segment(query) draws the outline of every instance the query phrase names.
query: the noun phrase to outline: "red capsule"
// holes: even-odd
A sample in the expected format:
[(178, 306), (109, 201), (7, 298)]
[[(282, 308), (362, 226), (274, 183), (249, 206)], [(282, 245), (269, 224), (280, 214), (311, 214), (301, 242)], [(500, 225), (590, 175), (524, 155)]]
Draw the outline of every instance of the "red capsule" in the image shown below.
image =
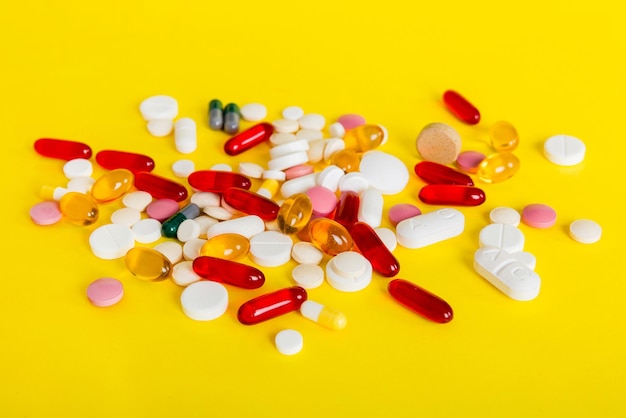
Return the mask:
[(183, 201), (187, 198), (188, 194), (187, 189), (182, 185), (169, 179), (147, 172), (140, 172), (135, 174), (134, 185), (138, 190), (145, 191), (151, 194), (154, 199), (171, 199), (178, 202)]
[(453, 184), (470, 186), (474, 185), (473, 180), (468, 175), (454, 169), (445, 165), (429, 161), (423, 161), (416, 164), (414, 168), (416, 174), (423, 180), (431, 184)]
[(374, 270), (386, 277), (392, 277), (398, 274), (400, 266), (398, 261), (389, 250), (374, 230), (369, 224), (362, 222), (356, 222), (349, 231), (354, 243), (363, 256), (369, 260)]
[(109, 170), (124, 168), (134, 173), (143, 172), (149, 172), (153, 170), (155, 166), (155, 163), (153, 159), (145, 155), (128, 152), (112, 150), (101, 150), (96, 155), (96, 162), (102, 167)]
[(227, 154), (233, 156), (241, 153), (263, 142), (268, 140), (275, 130), (271, 124), (263, 122), (253, 126), (246, 130), (230, 138), (224, 145), (224, 149)]
[(92, 149), (86, 144), (74, 141), (48, 138), (41, 138), (35, 141), (34, 146), (36, 152), (43, 156), (51, 158), (55, 158), (69, 161), (75, 159), (89, 159), (92, 155)]
[(391, 296), (401, 304), (422, 316), (435, 322), (442, 323), (450, 322), (453, 318), (453, 311), (449, 304), (439, 297), (416, 285), (406, 280), (400, 279), (394, 279), (389, 282), (388, 287), (388, 291)]
[(274, 292), (266, 294), (250, 300), (241, 305), (238, 311), (238, 318), (241, 323), (245, 325), (253, 325), (299, 309), (303, 302), (307, 300), (307, 293), (305, 289), (295, 285), (294, 287), (284, 288)]
[(360, 198), (357, 192), (351, 191), (345, 191), (341, 193), (335, 212), (334, 220), (349, 230), (358, 220), (358, 213), (360, 205)]
[(448, 89), (443, 96), (443, 100), (448, 109), (459, 119), (462, 121), (472, 125), (477, 124), (480, 120), (480, 112), (473, 105), (457, 92)]
[(207, 256), (200, 256), (194, 259), (192, 266), (194, 271), (200, 276), (208, 280), (229, 284), (238, 287), (248, 289), (256, 289), (261, 287), (265, 281), (265, 276), (260, 270), (252, 266), (230, 260)]
[(482, 189), (476, 187), (457, 185), (431, 184), (423, 187), (419, 193), (419, 198), (424, 202), (428, 204), (439, 205), (470, 206), (478, 206), (486, 200), (485, 193)]
[(271, 221), (276, 219), (280, 206), (272, 200), (246, 189), (232, 187), (223, 191), (222, 197), (226, 203), (233, 208), (249, 215), (256, 215), (265, 221)]
[(188, 177), (188, 182), (196, 190), (208, 192), (221, 193), (228, 188), (235, 187), (243, 189), (249, 189), (251, 186), (251, 180), (247, 177), (237, 173), (225, 171), (209, 170), (202, 170), (191, 173)]

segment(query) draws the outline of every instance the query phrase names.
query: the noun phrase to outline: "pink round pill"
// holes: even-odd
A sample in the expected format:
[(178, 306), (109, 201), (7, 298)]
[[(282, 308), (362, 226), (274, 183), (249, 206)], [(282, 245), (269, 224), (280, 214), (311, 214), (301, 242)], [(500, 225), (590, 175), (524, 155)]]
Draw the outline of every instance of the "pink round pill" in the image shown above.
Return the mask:
[(172, 199), (163, 198), (165, 199), (159, 199), (152, 202), (146, 207), (146, 212), (149, 217), (157, 220), (161, 222), (167, 219), (176, 213), (180, 210), (179, 203)]
[(34, 205), (30, 210), (30, 216), (34, 223), (38, 225), (51, 225), (61, 220), (62, 216), (58, 203), (55, 201), (44, 201)]
[(105, 307), (113, 305), (121, 300), (123, 293), (123, 285), (119, 280), (112, 278), (101, 278), (92, 282), (87, 289), (87, 297), (94, 306)]
[(314, 167), (310, 165), (306, 164), (302, 164), (286, 169), (285, 172), (286, 180), (289, 180), (295, 178), (304, 176), (310, 174), (314, 172)]
[(456, 163), (459, 168), (460, 169), (465, 172), (473, 174), (478, 172), (479, 165), (486, 157), (485, 155), (479, 152), (475, 151), (463, 151), (457, 156)]
[(353, 128), (366, 124), (365, 118), (359, 115), (355, 114), (344, 114), (337, 119), (337, 123), (338, 122), (343, 126), (346, 131)]
[(397, 204), (393, 206), (389, 209), (388, 214), (389, 219), (394, 227), (401, 221), (421, 214), (421, 210), (417, 207), (411, 204), (406, 203), (402, 204)]
[(554, 209), (544, 204), (531, 204), (524, 207), (521, 218), (524, 223), (532, 227), (539, 228), (548, 228), (555, 224), (556, 220), (556, 213)]
[(338, 200), (335, 194), (328, 188), (321, 186), (313, 186), (306, 191), (306, 193), (309, 197), (311, 201), (313, 214), (316, 216), (325, 217), (331, 214), (337, 206)]

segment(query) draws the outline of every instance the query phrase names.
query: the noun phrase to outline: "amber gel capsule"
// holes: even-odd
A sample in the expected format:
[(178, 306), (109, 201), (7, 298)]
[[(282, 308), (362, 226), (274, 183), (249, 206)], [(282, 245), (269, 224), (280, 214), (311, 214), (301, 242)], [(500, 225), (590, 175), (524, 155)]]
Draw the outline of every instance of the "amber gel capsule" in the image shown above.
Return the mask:
[(296, 193), (283, 201), (277, 214), (277, 223), (280, 231), (286, 234), (294, 234), (304, 229), (309, 222), (312, 215), (312, 202), (308, 195), (304, 193)]
[(247, 255), (249, 251), (250, 245), (248, 238), (242, 235), (234, 233), (223, 233), (210, 238), (202, 245), (199, 252), (201, 256), (207, 256), (230, 260), (234, 260), (239, 259)]
[(90, 191), (92, 197), (98, 202), (111, 202), (121, 197), (131, 189), (133, 185), (134, 176), (132, 172), (124, 168), (120, 168), (107, 172), (98, 178), (93, 185)]
[(453, 318), (453, 311), (449, 304), (439, 297), (416, 285), (406, 280), (400, 279), (394, 279), (389, 282), (388, 287), (388, 292), (396, 301), (418, 314), (426, 318), (435, 322), (442, 323), (450, 322)]
[(459, 119), (464, 122), (472, 125), (477, 124), (480, 120), (480, 112), (471, 103), (458, 93), (452, 90), (447, 90), (443, 96), (443, 100), (448, 109)]
[(268, 123), (263, 122), (253, 126), (246, 130), (234, 136), (227, 141), (224, 146), (224, 149), (227, 154), (232, 156), (237, 155), (257, 145), (269, 140), (274, 131), (273, 125)]
[(344, 226), (333, 220), (324, 217), (320, 217), (309, 222), (308, 230), (311, 242), (319, 249), (326, 254), (333, 256), (345, 251), (350, 251), (353, 246), (353, 240), (348, 231)]
[(234, 261), (214, 257), (204, 256), (200, 256), (193, 260), (192, 265), (194, 272), (205, 279), (232, 285), (238, 287), (248, 289), (256, 289), (261, 287), (265, 281), (265, 276), (260, 270), (252, 266)]
[(153, 170), (155, 166), (155, 162), (152, 158), (145, 155), (127, 152), (112, 150), (101, 150), (96, 155), (96, 162), (102, 167), (106, 169), (111, 170), (122, 168), (126, 169), (134, 173), (141, 172), (149, 172)]
[(48, 138), (41, 138), (34, 142), (35, 151), (44, 157), (55, 158), (63, 160), (84, 159), (89, 159), (92, 155), (92, 149), (86, 144), (74, 141)]
[(481, 180), (490, 183), (494, 183), (506, 180), (516, 174), (520, 167), (520, 161), (514, 154), (507, 152), (502, 152), (489, 155), (480, 163), (477, 174)]
[(89, 196), (78, 192), (68, 192), (62, 196), (59, 202), (59, 207), (62, 214), (69, 220), (74, 223), (82, 225), (90, 225), (98, 220), (99, 213), (99, 209), (96, 201)]
[(256, 298), (250, 300), (241, 305), (238, 311), (238, 318), (241, 323), (245, 325), (253, 325), (299, 309), (303, 302), (307, 300), (307, 293), (305, 289), (295, 285), (294, 287), (284, 288), (274, 292), (262, 295)]
[(128, 269), (133, 275), (142, 280), (151, 281), (160, 281), (169, 277), (172, 269), (172, 264), (163, 254), (156, 250), (146, 247), (134, 247), (125, 254), (125, 263)]
[(386, 133), (379, 125), (371, 124), (364, 124), (366, 125), (361, 125), (348, 130), (343, 137), (346, 149), (354, 150), (361, 153), (378, 147), (382, 142)]
[(492, 145), (496, 151), (503, 152), (509, 152), (514, 150), (519, 145), (519, 136), (514, 126), (508, 122), (504, 121), (498, 121), (491, 126), (490, 130), (490, 134)]

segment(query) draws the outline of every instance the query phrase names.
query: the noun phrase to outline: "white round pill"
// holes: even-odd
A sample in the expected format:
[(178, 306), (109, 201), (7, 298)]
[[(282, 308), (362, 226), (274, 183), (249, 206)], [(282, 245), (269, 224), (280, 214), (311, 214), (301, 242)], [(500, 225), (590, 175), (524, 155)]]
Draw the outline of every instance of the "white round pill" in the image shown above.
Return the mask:
[(309, 142), (305, 139), (299, 139), (284, 144), (278, 145), (270, 149), (270, 158), (276, 158), (290, 154), (296, 152), (304, 151), (308, 151), (309, 147)]
[(397, 238), (395, 232), (388, 228), (380, 227), (375, 229), (375, 231), (381, 240), (389, 250), (392, 252), (396, 249), (397, 245)]
[(335, 165), (329, 165), (322, 170), (317, 177), (317, 184), (326, 188), (334, 192), (338, 191), (340, 179), (346, 175), (346, 174), (342, 169)]
[(108, 224), (99, 227), (92, 232), (89, 237), (90, 248), (95, 256), (102, 259), (115, 259), (123, 257), (128, 251), (134, 247), (135, 243), (135, 236), (132, 230), (127, 226), (119, 224)]
[(146, 121), (157, 120), (172, 120), (178, 115), (178, 104), (175, 98), (164, 95), (155, 95), (142, 101), (139, 107), (142, 116)]
[(309, 157), (309, 161), (312, 163), (316, 163), (322, 161), (324, 155), (324, 151), (326, 143), (326, 140), (322, 139), (320, 140), (316, 140), (310, 141), (309, 145), (309, 149), (307, 153)]
[(127, 207), (116, 210), (112, 213), (111, 218), (111, 223), (124, 225), (128, 227), (131, 227), (141, 219), (141, 214), (138, 210), (134, 208)]
[(129, 208), (133, 208), (139, 211), (139, 212), (143, 212), (146, 208), (152, 201), (152, 197), (150, 193), (143, 191), (134, 191), (124, 195), (122, 199), (122, 203)]
[(90, 177), (93, 172), (93, 165), (89, 160), (85, 159), (78, 158), (67, 161), (64, 165), (63, 169), (64, 174), (69, 180), (82, 177)]
[(200, 256), (200, 251), (202, 247), (207, 241), (206, 239), (195, 238), (197, 239), (191, 239), (183, 244), (183, 256), (185, 260), (193, 260)]
[(262, 166), (256, 163), (248, 162), (241, 162), (238, 166), (238, 170), (241, 174), (250, 178), (260, 179), (262, 177), (265, 170)]
[(349, 172), (340, 178), (338, 185), (338, 188), (341, 192), (352, 191), (358, 194), (364, 193), (369, 187), (369, 183), (367, 179), (359, 172)]
[(134, 224), (131, 228), (135, 236), (135, 240), (140, 243), (152, 243), (156, 241), (161, 238), (161, 224), (158, 220), (150, 218), (146, 218), (139, 221)]
[(203, 212), (207, 215), (215, 219), (220, 220), (228, 220), (233, 217), (233, 213), (221, 206), (207, 206), (203, 208)]
[(253, 122), (261, 121), (266, 117), (267, 113), (267, 108), (263, 104), (257, 103), (250, 103), (242, 106), (240, 108), (241, 117), (246, 121)]
[(509, 253), (514, 253), (523, 251), (525, 239), (523, 232), (519, 229), (509, 224), (493, 223), (482, 228), (479, 234), (479, 247), (493, 247), (505, 250)]
[(249, 254), (252, 260), (258, 265), (266, 267), (274, 267), (282, 265), (288, 262), (291, 258), (291, 252), (293, 244), (292, 238), (288, 235), (275, 231), (264, 231), (250, 238), (250, 245)]
[(179, 226), (177, 230), (177, 236), (178, 240), (184, 243), (190, 240), (199, 238), (201, 229), (199, 224), (192, 219), (185, 219)]
[(293, 259), (297, 262), (301, 264), (320, 264), (323, 258), (323, 253), (316, 246), (309, 242), (301, 241), (293, 245), (291, 254)]
[(331, 137), (343, 138), (345, 134), (345, 130), (344, 126), (340, 123), (336, 122), (329, 125), (328, 130)]
[(319, 140), (324, 138), (324, 134), (321, 130), (307, 129), (300, 129), (296, 134), (296, 140), (303, 139), (305, 139), (310, 142), (310, 141)]
[(180, 286), (187, 286), (193, 283), (198, 282), (203, 279), (193, 269), (193, 261), (183, 261), (174, 265), (172, 272), (172, 281), (176, 284)]
[(357, 252), (351, 251), (345, 251), (337, 255), (329, 260), (326, 266), (326, 278), (329, 284), (335, 289), (346, 292), (354, 292), (359, 291), (368, 286), (372, 278), (372, 265), (364, 256)]
[(232, 172), (232, 167), (229, 165), (225, 163), (219, 163), (210, 167), (210, 170), (217, 171), (221, 171)]
[(571, 166), (579, 164), (584, 160), (586, 149), (585, 144), (579, 139), (575, 137), (567, 135), (556, 135), (547, 139), (544, 143), (544, 154), (547, 159), (555, 164), (563, 166)]
[(294, 133), (298, 131), (299, 127), (298, 121), (294, 120), (286, 119), (279, 119), (272, 122), (275, 132), (280, 133)]
[(590, 244), (599, 241), (602, 235), (602, 228), (599, 224), (594, 221), (587, 219), (574, 220), (570, 225), (569, 232), (571, 237), (578, 242), (586, 244)]
[(300, 107), (296, 106), (289, 106), (282, 110), (282, 118), (296, 121), (301, 118), (304, 114), (304, 110)]
[(293, 268), (292, 273), (292, 277), (296, 284), (306, 289), (311, 289), (316, 288), (322, 285), (324, 281), (324, 271), (319, 265), (315, 264), (300, 264)]
[(211, 281), (199, 281), (190, 284), (185, 288), (181, 294), (181, 303), (183, 312), (190, 318), (199, 321), (207, 321), (216, 319), (226, 312), (228, 305), (228, 294), (227, 290), (222, 284)]
[(310, 114), (306, 114), (301, 117), (298, 121), (301, 129), (319, 130), (320, 132), (324, 127), (326, 122), (324, 116), (320, 114), (312, 113)]
[(345, 141), (340, 138), (331, 138), (327, 140), (326, 139), (323, 151), (323, 157), (324, 161), (329, 161), (334, 154), (339, 151), (345, 149)]
[(287, 143), (296, 140), (296, 137), (294, 133), (278, 132), (276, 132), (271, 135), (269, 140), (271, 145), (275, 146)]
[(303, 337), (298, 331), (290, 329), (286, 329), (281, 331), (276, 334), (275, 339), (275, 345), (277, 349), (281, 354), (288, 355), (294, 355), (298, 353), (302, 350), (303, 346)]
[(158, 137), (162, 137), (166, 136), (170, 134), (174, 128), (174, 123), (172, 119), (161, 119), (159, 120), (152, 120), (147, 123), (147, 129), (149, 133), (153, 136)]
[(491, 223), (497, 223), (508, 224), (518, 228), (521, 220), (521, 216), (519, 212), (513, 208), (507, 207), (496, 207), (490, 211), (489, 216)]
[(175, 161), (172, 165), (172, 170), (174, 175), (180, 178), (186, 178), (195, 171), (195, 163), (188, 159), (182, 159)]
[(220, 204), (221, 198), (219, 194), (211, 192), (196, 192), (191, 195), (190, 202), (196, 204), (198, 207), (203, 208), (209, 206), (219, 206)]
[(409, 173), (405, 164), (398, 158), (390, 154), (375, 150), (371, 150), (363, 154), (359, 167), (362, 175), (368, 182), (369, 185), (377, 190), (384, 195), (391, 195), (399, 193), (405, 188), (409, 180)]
[(172, 241), (168, 241), (157, 244), (153, 249), (164, 255), (171, 263), (175, 265), (181, 261), (183, 257), (182, 250), (182, 245), (176, 242)]

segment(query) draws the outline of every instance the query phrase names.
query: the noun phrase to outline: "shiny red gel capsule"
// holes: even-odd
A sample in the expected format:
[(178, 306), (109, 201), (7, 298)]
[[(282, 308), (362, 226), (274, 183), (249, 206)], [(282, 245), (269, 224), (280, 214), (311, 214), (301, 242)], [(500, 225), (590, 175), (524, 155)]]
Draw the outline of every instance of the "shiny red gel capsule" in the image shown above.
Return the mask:
[(299, 309), (303, 302), (307, 300), (307, 293), (305, 289), (295, 285), (294, 287), (284, 288), (274, 292), (266, 294), (250, 300), (241, 305), (238, 311), (238, 318), (241, 323), (245, 325), (253, 325)]
[(371, 226), (363, 222), (357, 222), (349, 230), (351, 236), (358, 249), (364, 257), (368, 259), (372, 265), (372, 268), (377, 272), (386, 277), (392, 277), (398, 274), (400, 267), (398, 260), (393, 255), (385, 245), (378, 235)]
[(264, 122), (253, 126), (246, 130), (230, 138), (224, 145), (224, 149), (227, 154), (233, 156), (241, 153), (263, 142), (268, 140), (274, 131), (273, 125)]
[(96, 155), (96, 162), (102, 167), (106, 169), (111, 170), (122, 168), (126, 169), (134, 173), (143, 172), (149, 172), (153, 170), (155, 166), (155, 162), (152, 158), (145, 155), (128, 152), (112, 150), (101, 150)]
[(232, 187), (223, 191), (222, 197), (227, 204), (233, 208), (249, 215), (256, 215), (265, 221), (271, 221), (276, 219), (280, 206), (272, 200), (246, 189), (236, 188)]
[(89, 159), (92, 155), (92, 149), (86, 144), (74, 141), (48, 138), (41, 138), (35, 141), (34, 146), (36, 152), (43, 156), (51, 158), (55, 158), (63, 160), (84, 159)]
[(139, 190), (145, 191), (151, 194), (154, 199), (171, 199), (178, 202), (183, 201), (187, 198), (188, 192), (185, 186), (166, 178), (147, 172), (140, 172), (135, 174), (134, 186)]
[(445, 165), (429, 161), (423, 161), (416, 164), (414, 168), (415, 172), (421, 179), (430, 184), (453, 184), (470, 186), (474, 185), (473, 180), (467, 175), (452, 168)]
[(351, 191), (345, 191), (341, 193), (335, 212), (334, 220), (342, 225), (349, 230), (358, 220), (358, 213), (360, 205), (360, 198), (357, 192)]
[(464, 122), (472, 125), (477, 124), (480, 120), (480, 113), (477, 108), (473, 106), (473, 105), (457, 92), (448, 89), (443, 96), (443, 100), (448, 109), (459, 119)]
[(265, 281), (265, 276), (260, 270), (252, 266), (230, 260), (207, 256), (200, 256), (194, 259), (192, 266), (196, 274), (208, 280), (229, 284), (238, 287), (248, 289), (256, 289), (261, 287)]
[(249, 189), (251, 186), (251, 180), (247, 177), (237, 173), (225, 171), (211, 170), (202, 170), (191, 173), (188, 177), (188, 182), (196, 190), (208, 192), (221, 193), (228, 188), (235, 187), (243, 189)]
[(431, 184), (425, 186), (419, 191), (419, 199), (428, 204), (439, 205), (468, 206), (477, 206), (483, 203), (486, 199), (484, 191), (479, 188), (470, 186), (454, 185)]
[(396, 301), (418, 314), (437, 323), (445, 323), (450, 322), (453, 318), (453, 311), (449, 304), (439, 297), (416, 285), (404, 279), (394, 279), (389, 282), (388, 287), (388, 292)]

